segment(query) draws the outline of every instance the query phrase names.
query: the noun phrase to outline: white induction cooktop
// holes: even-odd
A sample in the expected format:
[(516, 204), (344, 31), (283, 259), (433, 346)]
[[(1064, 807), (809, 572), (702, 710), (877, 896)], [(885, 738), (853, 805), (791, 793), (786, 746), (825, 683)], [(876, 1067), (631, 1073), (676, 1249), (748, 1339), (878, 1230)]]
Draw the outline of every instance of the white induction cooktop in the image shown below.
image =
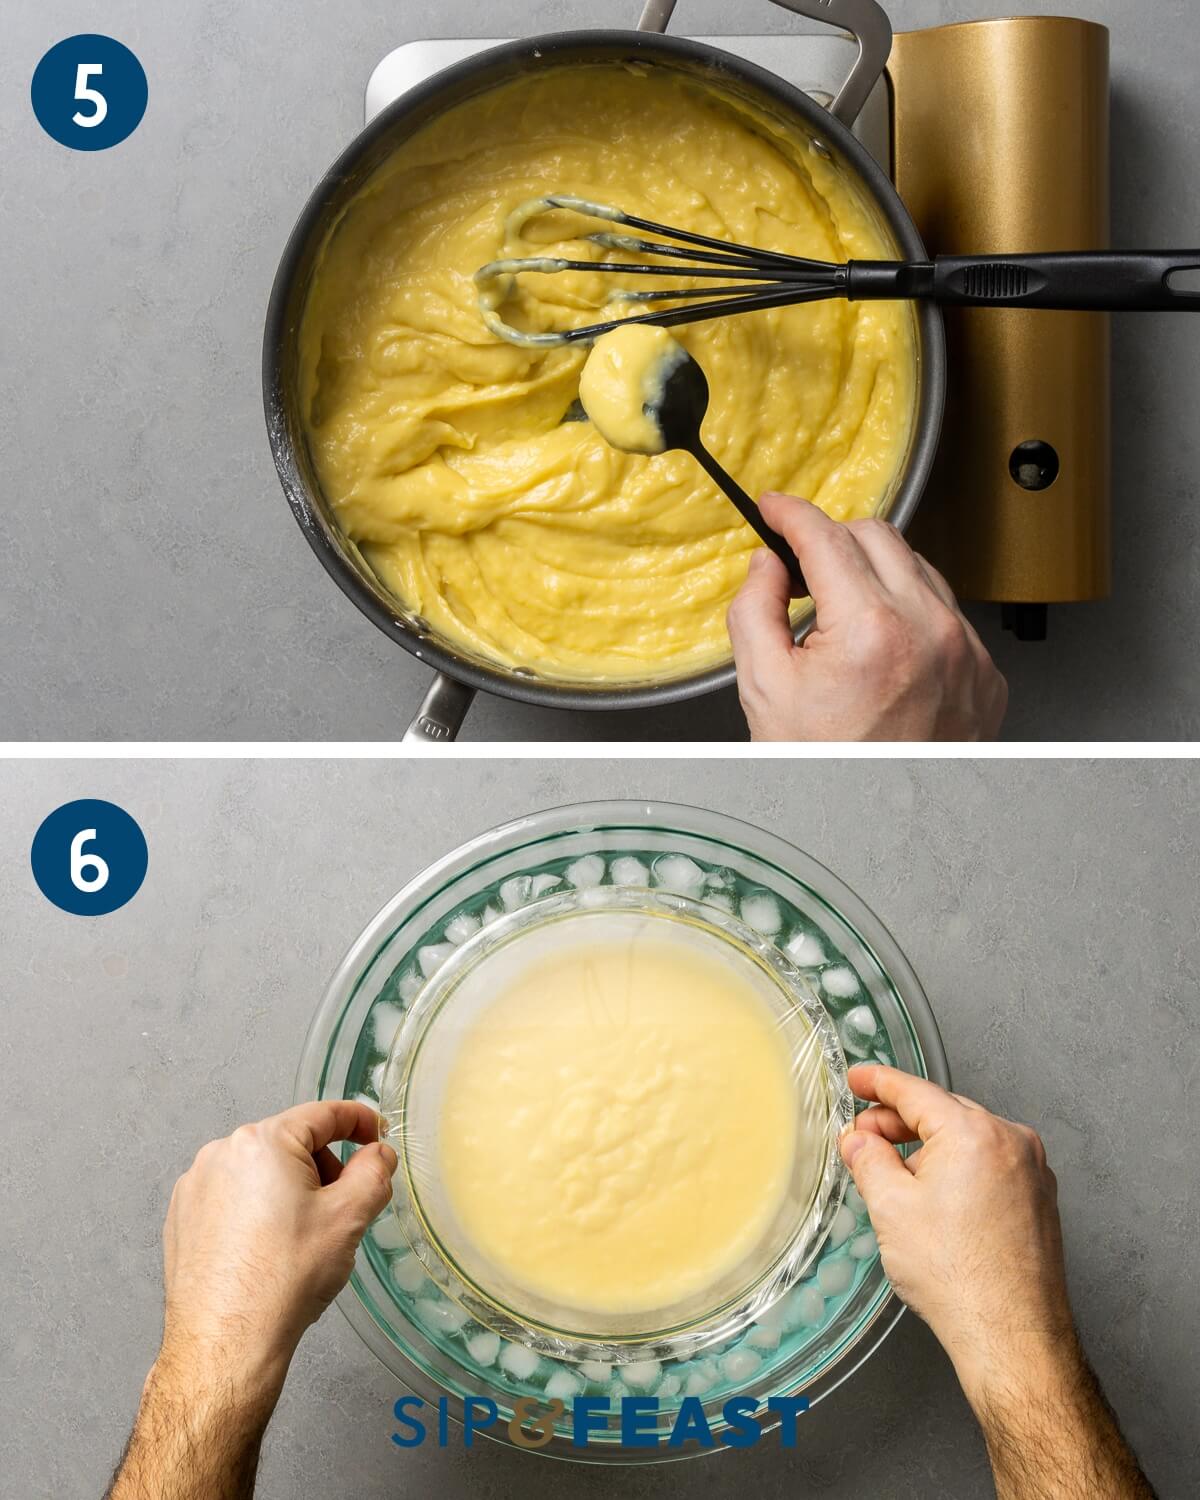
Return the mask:
[[(827, 107), (852, 68), (858, 54), (857, 42), (843, 35), (780, 35), (706, 36), (696, 40), (734, 54), (782, 76)], [(442, 69), (501, 42), (502, 38), (424, 40), (406, 43), (389, 53), (372, 72), (366, 89), (365, 114), (367, 122), (398, 97)], [(882, 79), (871, 95), (854, 129), (855, 133), (890, 174), (891, 167), (890, 114), (887, 85)]]

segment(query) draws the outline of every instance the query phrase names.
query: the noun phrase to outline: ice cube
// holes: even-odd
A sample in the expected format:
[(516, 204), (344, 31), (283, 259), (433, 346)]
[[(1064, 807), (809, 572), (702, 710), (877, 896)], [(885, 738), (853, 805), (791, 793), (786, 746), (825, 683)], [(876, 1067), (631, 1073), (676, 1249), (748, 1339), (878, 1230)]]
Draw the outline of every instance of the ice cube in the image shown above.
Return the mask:
[(546, 1382), (545, 1393), (548, 1398), (561, 1400), (565, 1404), (573, 1401), (575, 1397), (582, 1393), (584, 1385), (577, 1375), (565, 1368), (560, 1368), (554, 1372)]
[(682, 1378), (676, 1373), (663, 1378), (656, 1393), (661, 1400), (668, 1400), (678, 1394), (682, 1388)]
[(856, 1215), (860, 1216), (866, 1212), (866, 1204), (856, 1186), (852, 1185), (847, 1188), (844, 1201)]
[(653, 875), (657, 885), (678, 895), (696, 898), (704, 886), (704, 872), (699, 865), (686, 856), (675, 854), (658, 856), (653, 865)]
[(468, 1355), (478, 1366), (487, 1367), (494, 1363), (499, 1353), (501, 1341), (499, 1335), (489, 1330), (483, 1329), (466, 1337), (466, 1347)]
[(372, 1240), (379, 1249), (386, 1251), (398, 1250), (407, 1245), (407, 1238), (395, 1213), (388, 1207), (372, 1225), (370, 1232)]
[(723, 1356), (720, 1361), (721, 1370), (727, 1380), (732, 1384), (741, 1385), (753, 1378), (761, 1366), (762, 1361), (759, 1355), (745, 1348), (740, 1348), (731, 1351)]
[(785, 950), (799, 967), (814, 968), (826, 963), (826, 956), (823, 946), (815, 936), (801, 929), (796, 932), (786, 943)]
[(468, 940), (481, 927), (481, 921), (478, 915), (467, 912), (459, 912), (446, 926), (444, 930), (445, 939), (454, 945), (458, 945)]
[(371, 1014), (372, 1034), (375, 1050), (385, 1053), (389, 1052), (393, 1039), (403, 1020), (403, 1013), (399, 1007), (388, 1002), (383, 1002), (376, 1005)]
[(878, 1029), (878, 1021), (868, 1005), (859, 1005), (850, 1010), (841, 1020), (841, 1029), (844, 1040), (849, 1035), (856, 1042), (855, 1050), (864, 1053), (868, 1052)]
[(843, 1203), (838, 1209), (833, 1220), (828, 1240), (828, 1248), (836, 1250), (854, 1233), (856, 1226), (856, 1219), (852, 1210)]
[(705, 891), (700, 898), (705, 905), (717, 908), (729, 913), (733, 913), (734, 907), (733, 899), (728, 893), (721, 891)]
[(849, 1255), (856, 1260), (864, 1260), (872, 1258), (877, 1252), (878, 1248), (876, 1237), (872, 1231), (868, 1230), (856, 1236), (851, 1242), (849, 1248)]
[(778, 1303), (765, 1313), (751, 1329), (744, 1342), (747, 1346), (762, 1350), (773, 1350), (778, 1348), (781, 1340), (784, 1310), (782, 1304)]
[(749, 926), (771, 938), (783, 928), (783, 915), (777, 899), (765, 892), (757, 892), (745, 897), (741, 904), (741, 917)]
[(504, 1341), (499, 1358), (500, 1367), (517, 1380), (528, 1381), (536, 1371), (540, 1363), (540, 1358), (535, 1351), (523, 1345)]
[(714, 1367), (707, 1363), (698, 1363), (687, 1376), (684, 1387), (684, 1394), (690, 1396), (700, 1396), (711, 1390), (718, 1380), (718, 1375)]
[(531, 886), (531, 897), (535, 900), (562, 884), (562, 877), (546, 873), (542, 873), (532, 877)]
[(821, 1292), (827, 1297), (838, 1296), (848, 1290), (853, 1280), (854, 1265), (847, 1257), (823, 1261), (818, 1268), (817, 1281)]
[(417, 959), (419, 967), (426, 978), (430, 978), (445, 962), (456, 951), (453, 943), (441, 943), (424, 946), (418, 949)]
[(481, 924), (485, 927), (497, 920), (502, 914), (500, 910), (494, 904), (488, 903), (481, 914)]
[(370, 1088), (376, 1098), (381, 1097), (381, 1092), (386, 1065), (386, 1061), (381, 1061), (370, 1070), (369, 1077)]
[(662, 1373), (659, 1361), (649, 1360), (622, 1365), (620, 1369), (621, 1380), (633, 1390), (648, 1391), (657, 1381)]
[(792, 1332), (801, 1327), (818, 1327), (822, 1321), (824, 1310), (824, 1298), (818, 1289), (810, 1284), (795, 1287), (789, 1295), (784, 1306), (784, 1331)]
[(735, 878), (729, 870), (719, 869), (707, 873), (705, 877), (705, 887), (711, 890), (726, 890), (735, 884)]
[(599, 1385), (607, 1384), (610, 1380), (612, 1375), (612, 1365), (599, 1361), (581, 1361), (578, 1368), (581, 1374), (589, 1383)]
[(416, 971), (411, 971), (400, 979), (398, 986), (398, 992), (402, 1001), (406, 1004), (410, 1003), (420, 992), (424, 985), (424, 977)]
[(393, 1261), (390, 1268), (391, 1277), (404, 1292), (414, 1295), (430, 1280), (422, 1264), (415, 1254), (410, 1252)]
[(617, 886), (638, 887), (648, 887), (650, 883), (650, 868), (641, 860), (630, 856), (620, 856), (613, 861), (611, 868), (612, 883)]
[(605, 872), (605, 864), (603, 858), (595, 853), (580, 858), (567, 867), (565, 874), (568, 883), (578, 889), (585, 889), (597, 886), (602, 882)]
[(506, 912), (512, 912), (528, 904), (531, 898), (532, 878), (527, 875), (519, 875), (503, 882), (499, 889), (500, 900)]
[(825, 970), (821, 977), (821, 985), (827, 995), (834, 998), (848, 999), (856, 995), (860, 988), (858, 977), (850, 967), (841, 966)]
[(414, 1306), (414, 1310), (419, 1320), (431, 1330), (449, 1336), (459, 1331), (468, 1320), (468, 1312), (457, 1303), (437, 1297), (424, 1297), (417, 1300)]

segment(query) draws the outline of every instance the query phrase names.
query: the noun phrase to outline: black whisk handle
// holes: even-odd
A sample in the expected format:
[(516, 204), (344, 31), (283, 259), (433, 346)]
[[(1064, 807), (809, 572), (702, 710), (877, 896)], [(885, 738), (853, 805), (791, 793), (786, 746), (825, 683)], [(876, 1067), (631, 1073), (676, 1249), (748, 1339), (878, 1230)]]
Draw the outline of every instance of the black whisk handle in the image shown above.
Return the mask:
[(945, 305), (1039, 308), (1053, 310), (1108, 311), (1200, 311), (1200, 250), (1185, 251), (1094, 252), (993, 256), (945, 256), (923, 263), (851, 262), (847, 268), (846, 291), (850, 300), (922, 299)]
[(938, 302), (985, 305), (1010, 305), (1066, 310), (1159, 311), (1200, 310), (1200, 294), (1176, 280), (1191, 271), (1193, 287), (1200, 277), (1200, 250), (1145, 252), (1087, 252), (988, 258), (940, 257), (934, 263), (934, 294)]

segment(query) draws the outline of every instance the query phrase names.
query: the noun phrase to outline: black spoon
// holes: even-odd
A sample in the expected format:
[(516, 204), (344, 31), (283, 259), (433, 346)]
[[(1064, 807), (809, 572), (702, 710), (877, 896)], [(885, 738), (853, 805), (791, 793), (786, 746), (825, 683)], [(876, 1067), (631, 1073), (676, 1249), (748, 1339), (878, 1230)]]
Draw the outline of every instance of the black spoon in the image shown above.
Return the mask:
[(807, 597), (809, 591), (798, 561), (786, 540), (766, 524), (755, 502), (703, 445), (701, 427), (708, 408), (710, 394), (707, 379), (701, 366), (680, 346), (669, 372), (665, 375), (661, 394), (653, 404), (647, 404), (644, 411), (659, 427), (666, 448), (687, 451), (696, 459), (759, 537), (787, 567), (793, 597)]

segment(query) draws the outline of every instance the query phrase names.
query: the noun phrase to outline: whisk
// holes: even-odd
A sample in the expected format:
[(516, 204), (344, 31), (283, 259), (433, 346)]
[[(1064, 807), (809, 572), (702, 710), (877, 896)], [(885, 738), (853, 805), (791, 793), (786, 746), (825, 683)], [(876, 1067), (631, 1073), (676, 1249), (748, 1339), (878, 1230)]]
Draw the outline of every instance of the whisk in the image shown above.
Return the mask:
[[(651, 323), (668, 328), (738, 314), (841, 297), (850, 300), (926, 300), (945, 305), (1038, 308), (1052, 310), (1131, 311), (1200, 311), (1200, 251), (1094, 252), (988, 256), (941, 256), (931, 261), (852, 261), (840, 265), (769, 251), (668, 226), (568, 194), (551, 194), (522, 205), (509, 217), (510, 234), (544, 211), (566, 210), (640, 232), (636, 236), (604, 229), (580, 237), (606, 251), (662, 258), (660, 263), (536, 256), (494, 260), (475, 273), (482, 315), (490, 330), (509, 342), (530, 348), (591, 342), (624, 323)], [(562, 331), (526, 332), (505, 322), (499, 312), (520, 273), (555, 274), (569, 271), (596, 272), (622, 276), (679, 277), (723, 284), (612, 292), (605, 303), (654, 309)]]

